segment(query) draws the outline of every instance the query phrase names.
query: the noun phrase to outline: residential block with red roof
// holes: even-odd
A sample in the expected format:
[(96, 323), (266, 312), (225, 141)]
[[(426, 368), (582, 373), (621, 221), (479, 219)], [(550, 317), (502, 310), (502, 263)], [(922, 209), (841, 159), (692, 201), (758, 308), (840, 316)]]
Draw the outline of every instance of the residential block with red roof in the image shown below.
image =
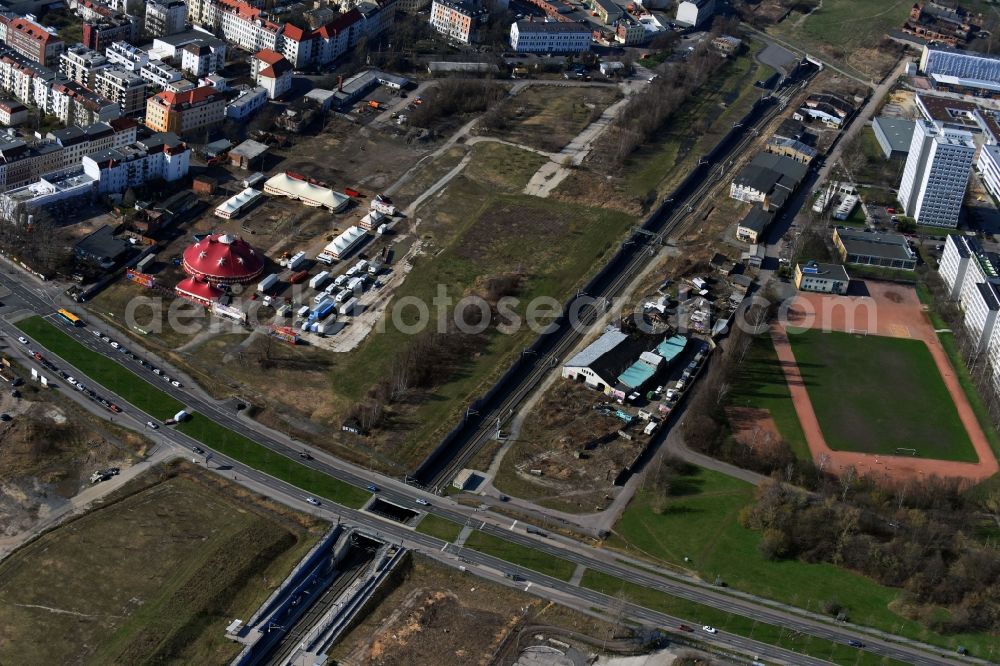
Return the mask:
[(155, 132), (173, 132), (182, 136), (221, 123), (225, 117), (226, 96), (211, 86), (203, 86), (182, 92), (164, 91), (148, 98), (146, 106), (145, 124)]
[(291, 88), (293, 68), (291, 64), (282, 54), (270, 49), (263, 49), (255, 54), (250, 60), (250, 67), (256, 83), (266, 89), (269, 99), (275, 99), (281, 97)]
[(5, 23), (5, 41), (10, 48), (32, 61), (51, 67), (58, 66), (59, 57), (64, 49), (64, 43), (60, 38), (37, 23), (26, 18), (21, 17), (10, 19), (0, 15), (0, 22)]

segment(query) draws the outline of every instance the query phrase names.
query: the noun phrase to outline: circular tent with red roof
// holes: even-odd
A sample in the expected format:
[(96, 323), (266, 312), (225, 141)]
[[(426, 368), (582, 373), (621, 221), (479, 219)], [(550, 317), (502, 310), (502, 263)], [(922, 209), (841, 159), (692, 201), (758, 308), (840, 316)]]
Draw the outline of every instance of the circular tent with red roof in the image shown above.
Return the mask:
[(204, 238), (186, 249), (183, 254), (183, 269), (191, 276), (201, 278), (209, 283), (226, 285), (250, 283), (259, 277), (264, 268), (264, 261), (249, 244), (238, 237), (228, 234), (214, 234)]

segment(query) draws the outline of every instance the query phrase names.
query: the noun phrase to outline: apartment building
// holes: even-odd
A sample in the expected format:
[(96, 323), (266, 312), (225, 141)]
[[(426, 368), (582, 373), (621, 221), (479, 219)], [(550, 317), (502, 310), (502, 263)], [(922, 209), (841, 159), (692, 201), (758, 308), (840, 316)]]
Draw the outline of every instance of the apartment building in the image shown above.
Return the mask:
[(1000, 146), (993, 144), (986, 144), (981, 147), (978, 159), (976, 165), (976, 169), (980, 173), (983, 183), (991, 195), (996, 199), (1000, 200)]
[(145, 30), (148, 35), (154, 37), (176, 34), (184, 31), (186, 26), (187, 10), (187, 4), (182, 0), (154, 0), (146, 3), (145, 18)]
[(41, 175), (61, 168), (62, 162), (62, 146), (49, 142), (42, 142), (31, 145), (20, 139), (14, 139), (0, 143), (0, 192), (26, 185), (37, 180)]
[(117, 104), (123, 116), (132, 116), (142, 113), (145, 107), (146, 92), (147, 86), (146, 81), (137, 74), (123, 69), (109, 68), (99, 72), (96, 82), (95, 92)]
[(149, 62), (149, 57), (147, 52), (124, 41), (116, 41), (106, 47), (105, 54), (110, 64), (119, 68), (138, 73), (145, 64)]
[(170, 133), (158, 133), (124, 147), (113, 148), (86, 155), (82, 160), (83, 172), (98, 182), (98, 193), (122, 193), (130, 187), (138, 186), (153, 180), (175, 181), (187, 175), (190, 163), (190, 150), (177, 135)]
[(268, 97), (267, 90), (259, 86), (258, 87), (241, 91), (236, 99), (227, 104), (225, 111), (226, 117), (237, 121), (242, 121), (249, 118), (267, 103)]
[(305, 30), (287, 23), (283, 29), (281, 53), (296, 68), (326, 64), (334, 60), (353, 48), (364, 34), (364, 16), (356, 7), (337, 17), (332, 21), (314, 30)]
[(919, 224), (952, 228), (957, 227), (961, 207), (972, 166), (976, 149), (970, 131), (946, 128), (943, 123), (920, 120), (915, 123), (912, 139), (897, 197), (906, 215), (915, 218)]
[(10, 127), (18, 125), (27, 121), (28, 117), (28, 108), (21, 103), (13, 100), (4, 99), (0, 99), (0, 124), (6, 127)]
[(527, 21), (523, 20), (512, 23), (510, 29), (510, 44), (513, 51), (528, 53), (578, 53), (589, 50), (592, 42), (592, 32), (588, 27), (576, 22), (541, 21)]
[(186, 44), (180, 49), (181, 57), (181, 69), (198, 77), (203, 77), (218, 71), (225, 67), (226, 48), (223, 41), (212, 39), (210, 40), (199, 40)]
[(88, 88), (95, 89), (97, 76), (99, 72), (112, 66), (107, 57), (81, 44), (77, 44), (70, 47), (61, 54), (59, 60), (59, 71), (63, 76)]
[(279, 98), (290, 90), (292, 83), (292, 66), (286, 58), (276, 51), (264, 49), (258, 52), (250, 59), (250, 69), (258, 86), (265, 88), (269, 99)]
[(46, 140), (62, 147), (62, 164), (60, 168), (67, 168), (79, 166), (83, 157), (89, 154), (121, 147), (134, 143), (137, 139), (138, 123), (131, 119), (121, 118), (105, 123), (97, 123), (83, 128), (74, 126), (52, 131), (47, 134)]
[(478, 26), (488, 18), (488, 12), (477, 5), (465, 0), (433, 0), (431, 5), (430, 24), (438, 32), (454, 42), (465, 44), (471, 44), (478, 40)]
[(150, 59), (139, 69), (139, 75), (147, 82), (160, 88), (168, 88), (172, 83), (181, 81), (183, 77), (182, 73), (176, 68), (161, 61)]
[(265, 49), (280, 50), (279, 40), (282, 32), (282, 26), (270, 20), (267, 14), (259, 9), (242, 2), (225, 2), (219, 9), (221, 33), (224, 39), (235, 44), (252, 53)]
[(66, 80), (54, 83), (50, 88), (51, 92), (46, 111), (55, 115), (66, 125), (87, 126), (98, 122), (107, 121), (120, 117), (122, 113), (118, 105), (110, 100), (101, 96), (96, 93), (73, 81)]
[(182, 136), (220, 123), (224, 120), (226, 101), (225, 95), (208, 85), (183, 92), (175, 92), (165, 91), (149, 98), (146, 105), (145, 124), (155, 132), (172, 132)]
[(139, 22), (133, 17), (117, 13), (114, 17), (92, 22), (88, 22), (83, 25), (83, 44), (89, 48), (100, 51), (117, 41), (137, 41), (139, 32)]
[(61, 39), (34, 21), (21, 17), (11, 19), (0, 14), (0, 21), (5, 27), (5, 43), (13, 50), (31, 61), (50, 67), (56, 67), (65, 45)]

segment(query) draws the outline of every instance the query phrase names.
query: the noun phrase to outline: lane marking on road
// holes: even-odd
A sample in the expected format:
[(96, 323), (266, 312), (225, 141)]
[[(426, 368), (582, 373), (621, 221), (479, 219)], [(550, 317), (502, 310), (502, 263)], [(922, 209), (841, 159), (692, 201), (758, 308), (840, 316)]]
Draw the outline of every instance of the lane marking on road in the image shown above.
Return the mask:
[(513, 531), (518, 522), (518, 520), (514, 520), (514, 521), (510, 527), (509, 529), (512, 531)]

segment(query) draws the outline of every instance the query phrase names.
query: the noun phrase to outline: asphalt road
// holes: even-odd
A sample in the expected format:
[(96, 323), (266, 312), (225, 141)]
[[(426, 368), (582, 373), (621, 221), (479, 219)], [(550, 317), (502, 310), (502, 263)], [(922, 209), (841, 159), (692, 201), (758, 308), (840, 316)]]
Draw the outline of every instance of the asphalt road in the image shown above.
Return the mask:
[[(797, 632), (841, 642), (860, 637), (870, 652), (914, 664), (924, 665), (959, 662), (920, 649), (884, 640), (855, 627), (834, 625), (780, 609), (779, 604), (745, 595), (741, 598), (694, 580), (669, 579), (629, 563), (628, 557), (590, 547), (559, 535), (539, 536), (526, 533), (523, 524), (516, 530), (509, 519), (484, 513), (429, 494), (373, 472), (364, 470), (311, 449), (313, 460), (302, 460), (298, 455), (305, 447), (265, 436), (238, 417), (236, 412), (201, 397), (190, 387), (174, 387), (116, 350), (86, 329), (62, 329), (90, 349), (122, 365), (179, 400), (200, 416), (210, 418), (300, 463), (361, 488), (376, 483), (381, 499), (418, 511), (432, 513), (504, 539), (646, 587)], [(610, 607), (617, 601), (598, 593), (561, 581), (469, 549), (447, 546), (445, 542), (416, 533), (409, 527), (363, 511), (334, 506), (321, 509), (325, 515), (339, 517), (383, 537), (427, 553), (457, 552), (454, 567), (464, 560), (495, 571), (513, 573), (523, 578), (533, 593), (544, 596), (547, 589), (580, 603)], [(216, 452), (210, 463), (227, 475), (231, 474), (239, 483), (260, 488), (262, 492), (296, 503), (297, 508), (308, 507), (305, 492)], [(52, 313), (53, 306), (44, 289), (30, 284), (31, 279), (0, 274), (0, 285), (10, 290), (0, 311), (5, 317), (26, 309), (42, 314)], [(741, 649), (768, 659), (803, 664), (824, 663), (755, 641), (719, 632), (698, 637), (714, 644)], [(668, 628), (674, 628), (681, 623), (696, 626), (697, 620), (675, 618), (630, 604), (628, 616)], [(126, 410), (118, 421), (133, 420), (140, 429), (151, 417), (129, 403), (128, 398), (101, 391)], [(187, 451), (202, 444), (171, 428), (157, 430), (159, 437)], [(100, 386), (32, 340), (31, 346), (92, 387)], [(15, 341), (22, 332), (6, 320), (0, 318), (0, 328), (11, 340), (11, 346), (26, 358), (26, 348)], [(426, 500), (430, 505), (416, 504), (418, 498)]]

